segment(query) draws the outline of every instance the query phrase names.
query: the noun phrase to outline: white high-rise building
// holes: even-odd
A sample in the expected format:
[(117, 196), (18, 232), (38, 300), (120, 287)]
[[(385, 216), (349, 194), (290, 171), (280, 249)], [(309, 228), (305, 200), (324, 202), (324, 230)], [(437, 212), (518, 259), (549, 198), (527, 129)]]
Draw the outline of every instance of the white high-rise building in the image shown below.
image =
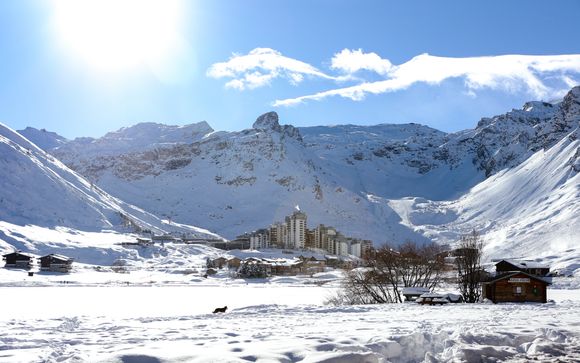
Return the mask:
[(298, 210), (294, 212), (291, 216), (286, 217), (286, 229), (285, 248), (294, 249), (302, 249), (305, 247), (306, 239), (306, 226), (307, 218), (306, 214)]
[(361, 244), (360, 240), (352, 240), (350, 246), (350, 254), (360, 258), (362, 255), (362, 251)]
[(270, 246), (270, 235), (269, 230), (265, 229), (260, 229), (250, 234), (249, 241), (250, 239), (250, 249), (258, 249), (269, 248)]
[(334, 247), (332, 247), (329, 241), (337, 235), (337, 232), (335, 228), (319, 224), (314, 231), (314, 248), (321, 249), (325, 250), (334, 255)]
[(348, 240), (345, 236), (338, 232), (333, 235), (328, 234), (328, 246), (327, 251), (331, 254), (345, 256), (349, 254), (349, 245)]
[(279, 248), (283, 248), (285, 247), (286, 235), (286, 224), (284, 223), (275, 223), (270, 226), (270, 243), (272, 246), (276, 246)]

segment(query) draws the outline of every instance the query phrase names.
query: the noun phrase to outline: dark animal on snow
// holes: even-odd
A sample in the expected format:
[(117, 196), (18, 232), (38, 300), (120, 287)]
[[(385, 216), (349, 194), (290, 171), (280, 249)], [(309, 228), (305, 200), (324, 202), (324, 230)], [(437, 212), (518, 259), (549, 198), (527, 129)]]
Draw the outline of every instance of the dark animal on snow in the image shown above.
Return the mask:
[(225, 313), (227, 309), (227, 306), (226, 306), (222, 308), (217, 308), (213, 311), (214, 315), (216, 313)]

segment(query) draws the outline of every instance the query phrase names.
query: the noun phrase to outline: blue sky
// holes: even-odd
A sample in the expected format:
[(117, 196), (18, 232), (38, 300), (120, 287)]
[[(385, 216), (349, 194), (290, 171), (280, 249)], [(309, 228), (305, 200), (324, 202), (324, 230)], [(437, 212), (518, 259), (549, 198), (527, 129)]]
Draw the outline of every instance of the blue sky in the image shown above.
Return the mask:
[[(549, 2), (531, 1), (370, 1), (271, 0), (225, 1), (116, 1), (21, 0), (0, 2), (0, 121), (16, 129), (32, 126), (58, 132), (66, 137), (95, 136), (143, 121), (183, 124), (205, 120), (217, 130), (238, 130), (249, 127), (259, 114), (273, 109), (281, 115), (281, 122), (302, 126), (348, 123), (363, 124), (417, 122), (449, 132), (474, 127), (479, 118), (504, 112), (532, 99), (552, 100), (580, 81), (580, 29), (577, 25), (580, 3), (574, 0)], [(510, 55), (531, 55), (544, 57), (514, 57)]]

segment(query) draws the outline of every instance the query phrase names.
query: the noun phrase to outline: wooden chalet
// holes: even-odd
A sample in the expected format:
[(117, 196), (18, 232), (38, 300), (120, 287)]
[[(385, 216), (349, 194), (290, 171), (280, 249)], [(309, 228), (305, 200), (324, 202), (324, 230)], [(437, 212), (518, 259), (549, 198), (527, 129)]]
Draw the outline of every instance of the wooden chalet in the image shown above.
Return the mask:
[(271, 259), (267, 261), (271, 266), (271, 274), (279, 276), (294, 276), (300, 274), (302, 271), (302, 261), (298, 261), (294, 260), (293, 261), (289, 261), (285, 259)]
[(330, 267), (338, 267), (340, 261), (337, 256), (327, 255), (325, 258), (326, 265)]
[(40, 258), (41, 270), (45, 271), (62, 272), (69, 272), (72, 268), (73, 259), (66, 256), (55, 254), (50, 254)]
[(550, 272), (550, 267), (533, 261), (527, 261), (509, 260), (508, 259), (497, 262), (495, 266), (497, 274), (509, 272), (514, 271), (522, 271), (532, 275), (541, 276), (547, 276)]
[(10, 268), (24, 268), (28, 269), (32, 267), (33, 256), (19, 252), (15, 252), (3, 255), (3, 260), (5, 260), (5, 267)]
[(228, 268), (235, 269), (239, 268), (241, 263), (241, 259), (237, 257), (232, 257), (234, 258), (230, 258), (227, 262)]
[(495, 303), (502, 302), (532, 302), (547, 303), (547, 286), (550, 285), (550, 282), (536, 275), (521, 271), (511, 271), (496, 275), (494, 279), (488, 282), (483, 283), (482, 297), (490, 300)]
[(317, 259), (313, 257), (311, 258), (303, 260), (300, 264), (301, 266), (301, 272), (309, 274), (320, 273), (325, 271), (326, 261), (327, 260), (317, 260)]
[(211, 262), (211, 267), (222, 269), (224, 267), (225, 267), (228, 261), (226, 258), (222, 257), (220, 257), (213, 259)]

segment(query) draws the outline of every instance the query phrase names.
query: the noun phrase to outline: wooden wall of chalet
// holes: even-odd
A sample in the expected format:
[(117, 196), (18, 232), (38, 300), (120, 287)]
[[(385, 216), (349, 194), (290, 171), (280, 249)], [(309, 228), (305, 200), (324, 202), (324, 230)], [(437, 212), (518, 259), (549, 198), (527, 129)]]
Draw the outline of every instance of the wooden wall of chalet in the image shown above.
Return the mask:
[(529, 275), (523, 274), (519, 274), (489, 283), (483, 285), (483, 297), (491, 300), (495, 303), (508, 302), (536, 302), (543, 303), (547, 302), (547, 283), (530, 277)]

